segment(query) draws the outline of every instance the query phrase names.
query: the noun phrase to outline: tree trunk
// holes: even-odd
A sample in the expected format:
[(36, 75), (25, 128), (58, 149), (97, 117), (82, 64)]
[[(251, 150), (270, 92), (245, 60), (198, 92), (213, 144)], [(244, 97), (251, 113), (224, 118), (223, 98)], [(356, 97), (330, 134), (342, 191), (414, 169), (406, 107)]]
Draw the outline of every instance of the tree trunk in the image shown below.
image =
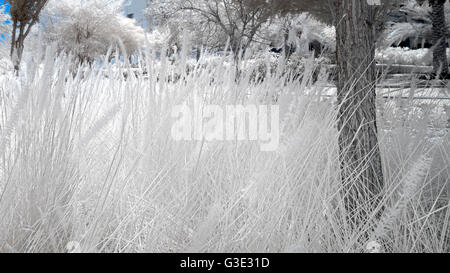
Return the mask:
[[(10, 56), (14, 66), (15, 71), (18, 72), (20, 68), (20, 64), (22, 59), (24, 49), (25, 31), (25, 26), (15, 21), (14, 23), (13, 21), (13, 27), (11, 43), (11, 47)], [(19, 32), (17, 36), (17, 33), (17, 29), (19, 29)]]
[(19, 71), (20, 67), (20, 62), (21, 64), (24, 48), (24, 43), (25, 37), (24, 28), (25, 26), (21, 24), (19, 28), (19, 35), (17, 39), (16, 47), (17, 53), (17, 62), (15, 65), (16, 72), (17, 71)]
[(17, 58), (15, 54), (17, 54), (16, 51), (16, 45), (17, 27), (17, 21), (13, 21), (13, 26), (11, 42), (10, 55), (11, 60), (14, 66), (14, 68), (16, 72), (18, 71), (17, 62)]
[(375, 8), (363, 0), (336, 0), (337, 19), (336, 23), (337, 71), (338, 75), (337, 90), (339, 109), (339, 120), (338, 120), (341, 173), (345, 194), (344, 198), (346, 207), (351, 219), (354, 223), (364, 219), (377, 204), (382, 193), (384, 183), (380, 152), (378, 144), (378, 134), (376, 116), (376, 82), (375, 43), (376, 39), (374, 19)]
[(322, 45), (319, 41), (315, 40), (313, 41), (312, 41), (310, 45), (310, 49), (314, 52), (314, 56), (315, 58), (319, 58), (322, 54)]
[(432, 7), (432, 29), (433, 51), (433, 71), (436, 77), (441, 78), (446, 78), (449, 72), (449, 66), (447, 58), (446, 49), (447, 29), (445, 15), (445, 7), (444, 7), (446, 0), (429, 0)]

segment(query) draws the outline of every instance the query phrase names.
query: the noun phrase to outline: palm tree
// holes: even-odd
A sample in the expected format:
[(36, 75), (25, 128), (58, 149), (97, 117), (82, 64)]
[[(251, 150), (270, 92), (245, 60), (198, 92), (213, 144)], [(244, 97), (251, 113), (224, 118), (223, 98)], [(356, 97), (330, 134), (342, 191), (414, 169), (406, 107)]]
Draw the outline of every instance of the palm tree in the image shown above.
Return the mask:
[(432, 22), (432, 29), (433, 51), (433, 71), (436, 77), (441, 78), (447, 78), (449, 71), (449, 66), (446, 53), (447, 35), (447, 28), (445, 16), (445, 4), (446, 0), (430, 0), (429, 2), (432, 8), (431, 16)]

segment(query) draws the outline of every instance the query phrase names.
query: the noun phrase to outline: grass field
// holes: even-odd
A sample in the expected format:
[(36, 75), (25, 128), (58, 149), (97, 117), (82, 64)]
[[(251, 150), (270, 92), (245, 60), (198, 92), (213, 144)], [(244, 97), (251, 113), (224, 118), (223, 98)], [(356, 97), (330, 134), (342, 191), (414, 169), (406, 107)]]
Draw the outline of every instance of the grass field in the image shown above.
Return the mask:
[[(235, 68), (224, 65), (199, 66), (187, 75), (183, 58), (173, 63), (148, 56), (132, 74), (126, 63), (107, 66), (100, 72), (94, 68), (72, 69), (65, 57), (54, 58), (54, 53), (49, 49), (42, 66), (29, 61), (19, 78), (6, 72), (0, 79), (0, 220), (0, 252), (361, 252), (450, 252), (450, 138), (448, 126), (449, 110), (438, 100), (431, 99), (422, 104), (408, 99), (379, 99), (380, 142), (386, 179), (386, 194), (377, 211), (384, 210), (380, 218), (372, 216), (355, 228), (349, 226), (340, 193), (342, 188), (339, 170), (336, 119), (336, 107), (332, 98), (323, 97), (325, 76), (313, 84), (307, 68), (301, 80), (290, 81), (276, 73), (266, 76), (263, 82), (253, 82), (250, 72), (243, 72), (237, 81)], [(257, 142), (176, 142), (171, 138), (172, 108), (190, 100), (194, 95), (202, 97), (205, 104), (278, 104), (281, 110), (281, 145), (276, 152), (261, 152)], [(361, 240), (362, 234), (370, 234), (368, 240)], [(181, 75), (181, 80), (172, 80), (174, 75)]]

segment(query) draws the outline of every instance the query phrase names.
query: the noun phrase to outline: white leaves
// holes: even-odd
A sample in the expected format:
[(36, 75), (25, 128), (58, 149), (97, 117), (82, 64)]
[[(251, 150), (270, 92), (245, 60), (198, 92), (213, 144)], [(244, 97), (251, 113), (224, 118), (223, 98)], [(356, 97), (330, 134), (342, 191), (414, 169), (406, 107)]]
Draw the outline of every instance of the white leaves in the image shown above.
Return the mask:
[(45, 38), (50, 41), (57, 41), (60, 51), (71, 52), (80, 59), (92, 61), (101, 56), (106, 54), (111, 45), (118, 45), (120, 39), (126, 51), (124, 55), (131, 55), (144, 45), (145, 35), (144, 31), (141, 27), (137, 25), (134, 19), (127, 18), (122, 15), (123, 0), (117, 0), (112, 1), (106, 0), (98, 0), (88, 1), (76, 0), (51, 1), (46, 13), (49, 19), (44, 29), (45, 33)]
[(268, 23), (266, 36), (275, 44), (278, 46), (282, 46), (284, 42), (284, 35), (288, 32), (288, 43), (297, 45), (297, 47), (304, 45), (308, 45), (309, 42), (316, 41), (320, 42), (324, 46), (334, 52), (336, 41), (335, 34), (335, 27), (322, 23), (313, 16), (307, 13), (301, 13), (297, 15), (289, 15), (276, 18)]
[[(432, 50), (428, 49), (418, 49), (412, 50), (408, 48), (396, 47), (389, 47), (384, 49), (378, 49), (376, 52), (376, 58), (377, 62), (384, 64), (396, 64), (405, 65), (428, 66), (432, 66)], [(447, 49), (447, 54), (450, 61), (450, 49)]]

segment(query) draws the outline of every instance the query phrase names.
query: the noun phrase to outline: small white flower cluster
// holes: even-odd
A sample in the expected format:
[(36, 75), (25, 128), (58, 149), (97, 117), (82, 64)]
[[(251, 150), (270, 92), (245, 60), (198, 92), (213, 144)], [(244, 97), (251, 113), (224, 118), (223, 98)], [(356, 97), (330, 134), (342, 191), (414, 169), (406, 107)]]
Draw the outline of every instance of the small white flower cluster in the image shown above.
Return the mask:
[(381, 244), (376, 241), (372, 241), (367, 244), (366, 249), (369, 253), (382, 253), (382, 248)]

